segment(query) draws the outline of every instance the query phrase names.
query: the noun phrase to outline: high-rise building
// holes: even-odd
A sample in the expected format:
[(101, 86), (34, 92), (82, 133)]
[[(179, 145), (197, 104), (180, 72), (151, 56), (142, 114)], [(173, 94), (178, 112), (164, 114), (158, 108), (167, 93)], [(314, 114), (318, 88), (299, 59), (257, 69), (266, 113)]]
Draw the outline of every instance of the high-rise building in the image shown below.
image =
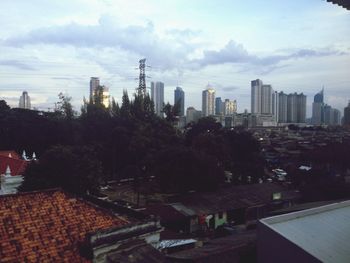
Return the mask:
[(256, 114), (262, 113), (261, 112), (261, 106), (262, 100), (261, 95), (263, 83), (262, 82), (260, 79), (255, 80), (251, 81), (251, 113)]
[(290, 123), (297, 123), (297, 94), (295, 93), (293, 94), (289, 94), (287, 97), (287, 122)]
[(263, 85), (262, 87), (261, 98), (262, 96), (261, 109), (261, 113), (264, 114), (272, 114), (273, 110), (273, 106), (272, 99), (274, 91), (273, 90), (271, 85)]
[(271, 114), (276, 110), (273, 110), (274, 105), (272, 99), (273, 101), (273, 96), (274, 92), (271, 85), (264, 85), (263, 82), (259, 79), (251, 81), (251, 112), (255, 114)]
[(201, 118), (202, 112), (197, 110), (193, 107), (188, 107), (186, 113), (186, 123), (196, 122)]
[(344, 123), (342, 124), (346, 125), (350, 125), (350, 102), (349, 100), (348, 106), (344, 108)]
[(224, 104), (221, 98), (222, 97), (219, 97), (215, 98), (215, 115), (223, 115), (224, 109)]
[(274, 117), (275, 122), (277, 123), (278, 122), (279, 110), (279, 95), (277, 91), (273, 91), (272, 96), (272, 114)]
[(341, 115), (339, 110), (335, 109), (330, 106), (326, 104), (325, 104), (323, 108), (324, 114), (324, 124), (329, 125), (340, 125), (340, 119)]
[(232, 115), (237, 112), (237, 104), (236, 100), (232, 101), (228, 100), (230, 99), (225, 99), (224, 106), (224, 114), (225, 116)]
[(206, 91), (205, 89), (202, 93), (202, 114), (204, 117), (209, 116), (211, 116), (215, 114), (215, 90), (209, 85), (208, 84)]
[(102, 86), (102, 104), (106, 107), (104, 108), (109, 108), (110, 106), (110, 99), (109, 88), (105, 86)]
[(164, 83), (162, 82), (156, 81), (158, 82), (151, 82), (151, 99), (153, 100), (154, 104), (155, 113), (160, 117), (164, 117), (163, 113), (164, 101)]
[(94, 103), (94, 98), (96, 94), (96, 92), (98, 88), (100, 85), (100, 81), (98, 77), (91, 77), (90, 80), (90, 103)]
[(287, 114), (288, 106), (287, 108), (288, 100), (288, 95), (283, 92), (283, 91), (278, 94), (279, 100), (278, 98), (279, 102), (278, 109), (279, 107), (278, 117), (277, 119), (279, 123), (287, 123)]
[(297, 123), (306, 123), (306, 94), (305, 96), (302, 92), (301, 94), (297, 94)]
[(332, 114), (333, 118), (333, 122), (334, 124), (332, 125), (341, 125), (341, 112), (337, 109), (333, 109), (333, 113)]
[(179, 116), (184, 116), (184, 108), (185, 98), (185, 94), (181, 87), (176, 87), (176, 89), (174, 91), (174, 106), (177, 102), (179, 105), (179, 107), (180, 111)]
[(23, 91), (22, 95), (20, 96), (19, 103), (19, 108), (26, 109), (31, 109), (31, 103), (30, 98), (27, 91)]
[(317, 93), (314, 97), (314, 101), (312, 105), (312, 124), (317, 125), (325, 124), (324, 123), (324, 89), (321, 90), (321, 91)]

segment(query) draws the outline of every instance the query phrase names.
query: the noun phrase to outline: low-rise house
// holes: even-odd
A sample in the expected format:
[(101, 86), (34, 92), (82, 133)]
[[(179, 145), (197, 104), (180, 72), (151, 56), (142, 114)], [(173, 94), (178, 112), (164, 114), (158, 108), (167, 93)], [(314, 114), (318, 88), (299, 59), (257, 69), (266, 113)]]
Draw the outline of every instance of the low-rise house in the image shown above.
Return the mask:
[[(177, 202), (188, 211), (192, 211), (192, 221), (187, 221), (193, 225), (187, 228), (193, 230), (204, 227), (215, 229), (220, 226), (226, 224), (248, 224), (255, 223), (257, 219), (265, 217), (269, 211), (290, 206), (300, 199), (300, 193), (287, 189), (279, 184), (271, 183), (258, 184), (235, 186), (228, 187), (215, 192), (201, 193), (194, 193), (180, 196), (176, 198)], [(172, 206), (179, 211), (178, 207)], [(193, 226), (197, 223), (198, 227)], [(193, 217), (194, 215), (198, 218)]]

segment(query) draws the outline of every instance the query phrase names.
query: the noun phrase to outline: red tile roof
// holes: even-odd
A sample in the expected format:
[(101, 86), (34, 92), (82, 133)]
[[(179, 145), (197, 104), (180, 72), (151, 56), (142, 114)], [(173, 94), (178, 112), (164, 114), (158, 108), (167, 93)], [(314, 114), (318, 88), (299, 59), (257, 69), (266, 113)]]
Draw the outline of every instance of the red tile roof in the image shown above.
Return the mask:
[(126, 219), (114, 215), (108, 211), (75, 197), (71, 196), (61, 190), (56, 189), (44, 191), (0, 196), (0, 262), (90, 262), (87, 259), (82, 257), (79, 252), (79, 242), (83, 242), (87, 233), (107, 229), (111, 227), (119, 226), (129, 223)]
[(23, 175), (24, 172), (28, 164), (28, 162), (24, 160), (13, 158), (8, 157), (0, 155), (0, 174), (5, 174), (8, 165), (10, 167), (11, 173), (12, 176), (19, 175)]
[(21, 159), (21, 157), (14, 151), (0, 151), (0, 156), (8, 157), (16, 159)]

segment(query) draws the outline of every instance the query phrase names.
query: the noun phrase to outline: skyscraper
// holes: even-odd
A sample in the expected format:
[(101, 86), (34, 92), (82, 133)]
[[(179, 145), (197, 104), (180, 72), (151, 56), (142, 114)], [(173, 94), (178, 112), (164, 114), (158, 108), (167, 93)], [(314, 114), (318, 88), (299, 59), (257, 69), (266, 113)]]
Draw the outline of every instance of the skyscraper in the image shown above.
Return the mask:
[(349, 100), (348, 106), (344, 108), (344, 125), (350, 125), (350, 102)]
[(19, 108), (26, 109), (31, 109), (31, 103), (30, 98), (27, 91), (23, 91), (22, 95), (20, 96), (19, 103)]
[(333, 125), (341, 125), (341, 112), (337, 109), (333, 109), (333, 114), (332, 112), (333, 118)]
[(162, 110), (163, 112), (164, 100), (164, 83), (158, 81), (156, 82), (151, 82), (151, 99), (153, 100), (154, 104), (155, 113), (160, 117), (162, 117), (164, 116)]
[(106, 107), (104, 108), (109, 108), (110, 104), (110, 99), (109, 88), (105, 86), (102, 86), (102, 104)]
[(91, 77), (90, 80), (90, 103), (95, 104), (96, 102), (96, 98), (99, 98), (99, 103), (101, 103), (105, 108), (109, 108), (110, 104), (110, 99), (109, 88), (105, 86), (102, 86), (101, 87), (99, 78), (95, 77)]
[(261, 80), (259, 79), (251, 81), (251, 113), (261, 113), (261, 105), (262, 101), (261, 94), (263, 84)]
[(202, 113), (203, 117), (210, 116), (215, 114), (215, 90), (209, 85), (208, 84), (206, 91), (205, 89), (202, 93)]
[(301, 94), (297, 94), (297, 123), (305, 123), (306, 121), (306, 94), (305, 96), (302, 92)]
[(278, 121), (279, 111), (279, 95), (277, 91), (273, 91), (272, 94), (272, 115), (274, 116), (274, 120), (277, 124)]
[(223, 110), (224, 112), (223, 102), (221, 98), (222, 97), (218, 97), (216, 98), (215, 99), (215, 115), (223, 115)]
[(232, 101), (228, 100), (230, 99), (225, 99), (224, 106), (224, 114), (225, 116), (232, 115), (237, 112), (237, 104), (236, 100)]
[(185, 94), (181, 87), (176, 87), (176, 89), (174, 91), (174, 106), (177, 103), (179, 103), (179, 107), (180, 111), (179, 116), (184, 116), (184, 108), (185, 98)]
[(325, 104), (323, 108), (324, 114), (324, 124), (329, 125), (340, 125), (340, 111), (331, 107), (330, 105)]
[(272, 95), (273, 97), (274, 92), (271, 86), (272, 85), (263, 85), (263, 82), (259, 79), (258, 79), (256, 80), (251, 81), (251, 113), (258, 114), (274, 114), (272, 113), (276, 110), (273, 110), (274, 105), (272, 99), (273, 101)]
[(94, 103), (94, 98), (97, 90), (100, 85), (100, 81), (98, 77), (91, 77), (90, 80), (90, 103)]
[(289, 94), (287, 97), (287, 122), (290, 123), (296, 123), (297, 121), (297, 93), (293, 93), (295, 94)]
[(287, 108), (288, 99), (288, 95), (286, 94), (283, 91), (278, 94), (279, 99), (279, 103), (278, 122), (281, 123), (287, 123), (287, 112), (288, 106)]
[(320, 125), (324, 123), (324, 89), (321, 90), (321, 91), (317, 93), (314, 97), (314, 101), (312, 105), (312, 124), (315, 125)]

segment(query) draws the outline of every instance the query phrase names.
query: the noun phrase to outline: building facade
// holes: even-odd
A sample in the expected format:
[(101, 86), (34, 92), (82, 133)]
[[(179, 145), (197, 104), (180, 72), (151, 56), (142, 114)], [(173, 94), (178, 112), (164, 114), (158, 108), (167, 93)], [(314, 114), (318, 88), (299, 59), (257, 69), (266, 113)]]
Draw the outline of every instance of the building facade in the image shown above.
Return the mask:
[(202, 116), (205, 117), (215, 115), (215, 91), (212, 87), (208, 85), (206, 91), (205, 89), (202, 93)]
[(228, 99), (225, 99), (224, 106), (224, 115), (226, 116), (235, 114), (237, 111), (237, 104), (236, 100), (232, 101)]
[(20, 96), (19, 103), (19, 108), (26, 109), (31, 109), (31, 101), (27, 91), (23, 91), (22, 95)]
[(289, 94), (287, 97), (287, 122), (290, 123), (305, 123), (306, 121), (306, 97), (302, 92), (301, 94), (293, 93), (294, 94)]
[(219, 97), (215, 98), (215, 115), (223, 115), (224, 111), (224, 104), (221, 98), (222, 97)]
[(186, 123), (197, 122), (202, 116), (202, 112), (197, 110), (193, 107), (188, 107), (186, 113)]
[(90, 103), (94, 103), (94, 98), (97, 90), (100, 85), (100, 81), (98, 77), (91, 77), (90, 80)]
[(315, 125), (319, 125), (324, 124), (324, 89), (321, 90), (321, 91), (314, 96), (314, 101), (312, 105), (312, 124)]
[(278, 122), (281, 123), (287, 123), (287, 119), (288, 101), (288, 95), (286, 94), (283, 91), (278, 94), (279, 100), (279, 106)]
[(181, 87), (176, 87), (176, 89), (174, 91), (174, 106), (177, 102), (179, 104), (179, 108), (180, 112), (179, 111), (179, 116), (184, 116), (185, 98), (185, 94)]
[(101, 86), (100, 83), (100, 79), (96, 77), (91, 77), (90, 80), (90, 103), (96, 104), (96, 98), (99, 97), (100, 102), (105, 108), (109, 108), (110, 106), (110, 99), (109, 88), (105, 86)]
[(273, 108), (277, 105), (277, 100), (275, 92), (273, 90), (271, 85), (264, 85), (262, 81), (258, 79), (256, 80), (251, 81), (251, 113), (256, 114), (275, 114), (277, 110), (277, 109)]
[(342, 124), (346, 125), (350, 125), (350, 102), (349, 100), (348, 106), (344, 108), (344, 123)]
[(162, 110), (163, 112), (164, 100), (164, 83), (162, 82), (156, 81), (158, 82), (151, 82), (151, 99), (153, 100), (154, 104), (155, 113), (160, 117), (162, 117), (164, 116)]

